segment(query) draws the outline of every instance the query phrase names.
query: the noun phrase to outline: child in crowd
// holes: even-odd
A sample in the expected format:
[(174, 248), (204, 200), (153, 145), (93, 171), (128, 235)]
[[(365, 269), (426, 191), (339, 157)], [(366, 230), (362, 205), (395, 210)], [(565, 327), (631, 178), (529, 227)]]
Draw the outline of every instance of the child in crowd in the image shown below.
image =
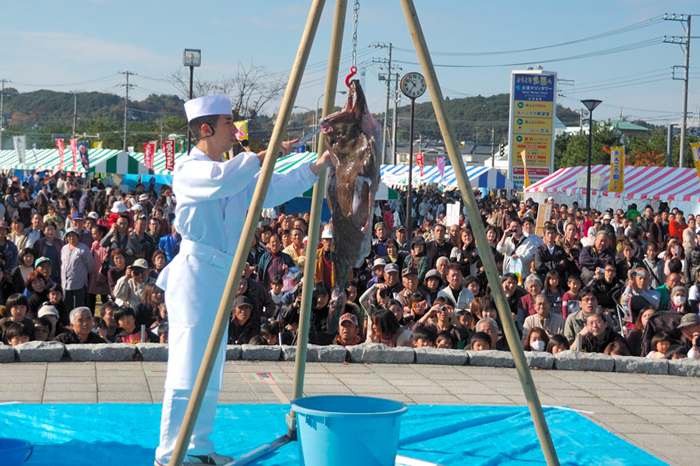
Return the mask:
[(488, 333), (482, 332), (475, 332), (472, 336), (470, 340), (470, 349), (473, 351), (483, 351), (491, 349), (491, 338)]
[(454, 337), (450, 331), (444, 330), (437, 335), (436, 342), (436, 347), (442, 349), (452, 349), (456, 348), (456, 342)]
[(652, 351), (649, 352), (646, 357), (653, 359), (662, 359), (666, 358), (666, 353), (673, 343), (673, 341), (668, 333), (662, 331), (655, 334), (652, 339), (651, 343)]
[(562, 301), (562, 317), (566, 318), (570, 315), (580, 311), (579, 300), (579, 293), (582, 287), (582, 281), (579, 275), (570, 275), (567, 282), (569, 289), (563, 296)]
[(555, 334), (550, 337), (549, 342), (547, 345), (546, 351), (554, 355), (555, 355), (563, 351), (566, 351), (570, 349), (569, 341), (563, 335), (559, 334)]
[(31, 320), (27, 318), (28, 302), (26, 296), (18, 293), (10, 295), (5, 304), (6, 309), (6, 313), (9, 313), (9, 317), (0, 319), (0, 333), (4, 341), (8, 341), (5, 332), (11, 323), (18, 323), (24, 327), (30, 340), (32, 340), (34, 336), (34, 324)]
[(30, 336), (28, 332), (26, 327), (19, 323), (15, 322), (10, 322), (3, 334), (7, 343), (11, 346), (16, 346), (30, 341)]
[(283, 290), (283, 279), (279, 275), (275, 275), (271, 282), (271, 288), (270, 295), (272, 300), (275, 304), (279, 306), (279, 304), (284, 293)]
[(550, 311), (562, 317), (562, 305), (564, 293), (560, 286), (560, 277), (557, 271), (552, 270), (547, 273), (545, 277), (544, 292), (551, 299), (552, 305)]
[(414, 327), (413, 332), (413, 339), (414, 347), (420, 348), (423, 347), (429, 347), (436, 348), (436, 337), (434, 333), (428, 328), (424, 326), (419, 324)]
[(687, 352), (681, 345), (674, 344), (669, 347), (666, 351), (665, 356), (667, 360), (671, 360), (682, 359), (687, 358)]

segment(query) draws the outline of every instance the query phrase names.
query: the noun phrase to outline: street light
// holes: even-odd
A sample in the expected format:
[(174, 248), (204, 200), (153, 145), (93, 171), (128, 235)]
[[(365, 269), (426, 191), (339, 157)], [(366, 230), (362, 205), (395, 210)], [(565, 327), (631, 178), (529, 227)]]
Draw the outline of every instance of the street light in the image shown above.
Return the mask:
[[(314, 131), (317, 127), (318, 123), (318, 109), (320, 105), (320, 100), (325, 94), (325, 92), (318, 97), (315, 109), (316, 108), (314, 120)], [(316, 153), (318, 148), (317, 145), (317, 135), (315, 135), (313, 139), (313, 148)], [(337, 94), (345, 94), (348, 92), (346, 91), (336, 91)]]
[[(189, 99), (191, 100), (193, 97), (193, 73), (194, 67), (198, 67), (201, 66), (201, 49), (184, 49), (183, 58), (183, 66), (190, 67), (189, 86)], [(188, 126), (187, 151), (189, 154), (191, 145), (191, 134)]]
[(602, 103), (602, 100), (588, 99), (586, 100), (581, 100), (581, 103), (588, 109), (589, 113), (589, 139), (588, 144), (587, 167), (587, 178), (586, 205), (586, 209), (590, 211), (590, 203), (591, 181), (591, 165), (592, 143), (592, 128), (593, 120), (592, 115), (595, 108)]

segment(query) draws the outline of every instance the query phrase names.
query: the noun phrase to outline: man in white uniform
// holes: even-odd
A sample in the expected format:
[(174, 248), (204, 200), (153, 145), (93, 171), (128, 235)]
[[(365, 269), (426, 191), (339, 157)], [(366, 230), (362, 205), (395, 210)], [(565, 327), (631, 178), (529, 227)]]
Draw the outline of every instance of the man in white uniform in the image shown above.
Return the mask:
[[(169, 358), (164, 397), (160, 439), (155, 465), (166, 465), (170, 460), (211, 332), (230, 269), (266, 151), (241, 153), (227, 162), (221, 162), (221, 155), (232, 148), (236, 141), (231, 102), (225, 94), (189, 100), (185, 105), (190, 131), (198, 141), (194, 149), (175, 168), (173, 189), (177, 200), (175, 227), (182, 237), (180, 252), (158, 277), (157, 285), (164, 290), (169, 316)], [(215, 453), (215, 447), (208, 437), (212, 433), (218, 397), (222, 383), (226, 345), (222, 345), (189, 445), (185, 465), (210, 464), (219, 466), (233, 459)], [(315, 163), (305, 164), (283, 175), (273, 174), (264, 207), (275, 207), (311, 188), (318, 176), (330, 163), (329, 153), (324, 153)], [(281, 144), (283, 155), (291, 151), (291, 142)]]

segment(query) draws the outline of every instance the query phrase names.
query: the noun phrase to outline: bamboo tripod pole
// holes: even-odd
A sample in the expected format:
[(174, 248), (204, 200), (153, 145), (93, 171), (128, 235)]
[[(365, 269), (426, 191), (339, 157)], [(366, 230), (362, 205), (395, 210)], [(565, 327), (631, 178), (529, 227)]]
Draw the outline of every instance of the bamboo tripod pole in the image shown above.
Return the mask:
[(228, 325), (230, 313), (247, 256), (268, 189), (282, 141), (282, 137), (293, 108), (293, 104), (296, 98), (304, 71), (326, 0), (314, 0), (308, 18), (272, 134), (268, 149), (253, 196), (238, 245), (212, 331), (177, 440), (169, 466), (180, 466), (183, 461), (201, 406), (222, 341)]
[[(459, 150), (452, 127), (445, 110), (444, 101), (426, 41), (412, 0), (401, 0), (408, 27), (421, 65), (439, 125), (466, 207), (477, 246), (488, 245), (484, 227), (480, 219), (479, 211)], [(495, 299), (505, 335), (511, 350), (527, 402), (546, 461), (549, 466), (558, 466), (559, 462), (544, 415), (515, 326), (497, 270), (493, 255), (488, 247), (482, 251), (481, 256), (488, 281)]]
[[(295, 370), (293, 392), (293, 400), (303, 396), (303, 391), (309, 330), (312, 311), (312, 301), (316, 259), (322, 208), (326, 187), (326, 170), (320, 176), (314, 187), (309, 220), (306, 259), (304, 270), (304, 284), (302, 290), (301, 313), (300, 313), (295, 361)], [(344, 28), (347, 9), (347, 0), (337, 0), (336, 4), (327, 75), (327, 80), (322, 115), (327, 115), (331, 112), (335, 102)], [(325, 139), (319, 135), (317, 150), (318, 155), (323, 153), (325, 146)], [(287, 422), (293, 427), (295, 418), (293, 410), (290, 414), (291, 420)]]

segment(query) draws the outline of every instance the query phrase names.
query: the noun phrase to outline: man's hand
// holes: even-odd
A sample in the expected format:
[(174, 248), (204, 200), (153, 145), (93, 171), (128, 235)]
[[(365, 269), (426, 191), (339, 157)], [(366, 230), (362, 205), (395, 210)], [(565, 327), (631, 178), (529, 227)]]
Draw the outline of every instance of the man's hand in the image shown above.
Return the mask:
[[(290, 141), (285, 141), (281, 143), (280, 152), (278, 157), (284, 157), (290, 154), (292, 150), (292, 145), (297, 142), (298, 142), (298, 138)], [(257, 153), (257, 155), (261, 164), (263, 163), (265, 158), (267, 154), (267, 150), (262, 150)]]
[(132, 268), (131, 266), (127, 266), (125, 273), (125, 277), (127, 280), (131, 278), (132, 276)]
[(316, 162), (312, 163), (310, 167), (311, 171), (317, 176), (318, 176), (327, 168), (331, 165), (331, 153), (327, 150), (317, 158)]

